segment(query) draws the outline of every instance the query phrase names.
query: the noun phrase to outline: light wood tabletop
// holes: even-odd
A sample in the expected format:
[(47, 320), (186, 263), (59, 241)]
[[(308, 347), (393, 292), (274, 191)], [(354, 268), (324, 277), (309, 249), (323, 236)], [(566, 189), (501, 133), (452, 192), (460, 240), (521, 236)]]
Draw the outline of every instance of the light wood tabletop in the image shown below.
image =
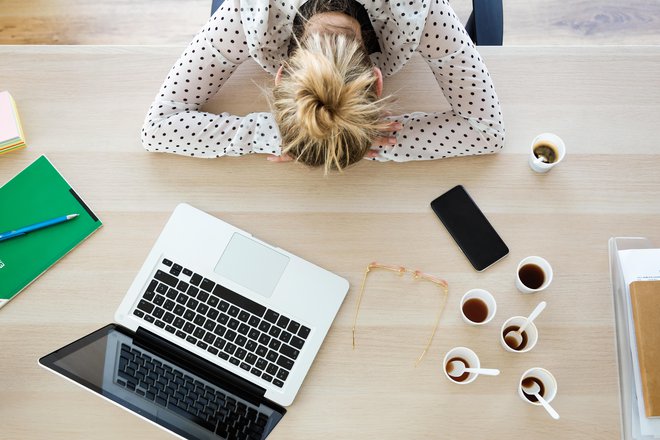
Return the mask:
[[(364, 162), (330, 177), (293, 163), (271, 163), (263, 156), (207, 160), (148, 153), (140, 147), (139, 132), (146, 110), (182, 47), (100, 46), (0, 46), (0, 88), (12, 92), (22, 118), (29, 148), (0, 156), (0, 185), (45, 153), (102, 219), (105, 226), (0, 311), (0, 439), (169, 438), (168, 434), (37, 366), (38, 358), (108, 323), (175, 205), (186, 202), (348, 279), (352, 287), (292, 407), (272, 435), (272, 439), (400, 439), (619, 438), (621, 426), (614, 322), (606, 240), (613, 236), (644, 236), (660, 244), (660, 151), (657, 127), (660, 116), (660, 47), (506, 47), (481, 49), (502, 102), (507, 132), (506, 147), (497, 155), (400, 164)], [(511, 254), (483, 273), (476, 273), (428, 206), (431, 200), (457, 184), (463, 184), (507, 243)], [(358, 348), (351, 350), (351, 329), (360, 282), (366, 265), (373, 260), (420, 269), (448, 280), (449, 296), (431, 349), (418, 367), (413, 364), (431, 330), (441, 297), (411, 285), (409, 281), (375, 273), (368, 284), (358, 323)], [(448, 108), (425, 62), (417, 57), (397, 75), (386, 79), (386, 90), (397, 94), (397, 111), (436, 111)], [(267, 108), (259, 87), (270, 79), (251, 62), (242, 66), (208, 108), (241, 114)], [(549, 305), (537, 320), (539, 343), (529, 354), (506, 353), (497, 340), (500, 326), (511, 315), (527, 315), (541, 299)], [(554, 422), (542, 408), (523, 403), (516, 390), (521, 373), (536, 365), (550, 370), (559, 382), (553, 405), (562, 418)], [(501, 369), (499, 377), (481, 377), (465, 387), (450, 383), (442, 372), (442, 357), (454, 345), (473, 348), (484, 367)], [(531, 140), (542, 131), (559, 134), (568, 146), (566, 159), (545, 176), (533, 173), (526, 162)], [(556, 277), (546, 292), (524, 296), (514, 288), (515, 267), (527, 255), (541, 255), (552, 263)], [(497, 300), (497, 313), (492, 322), (479, 328), (465, 325), (458, 314), (461, 294), (477, 286), (491, 291)], [(12, 215), (10, 206), (0, 206), (0, 215)]]

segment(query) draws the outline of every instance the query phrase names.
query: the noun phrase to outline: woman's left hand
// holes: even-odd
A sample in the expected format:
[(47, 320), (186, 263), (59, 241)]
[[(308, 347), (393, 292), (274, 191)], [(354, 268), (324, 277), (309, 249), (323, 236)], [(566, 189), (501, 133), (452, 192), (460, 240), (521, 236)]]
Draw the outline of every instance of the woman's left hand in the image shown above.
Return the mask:
[(279, 156), (273, 155), (269, 155), (267, 158), (268, 161), (280, 163), (278, 162), (288, 162), (293, 161), (292, 157), (286, 154), (284, 154)]
[[(396, 145), (397, 139), (395, 135), (386, 135), (384, 133), (374, 139), (372, 144), (372, 148), (377, 147), (383, 147)], [(385, 132), (396, 132), (402, 129), (403, 127), (401, 123), (393, 121), (388, 124), (388, 128)], [(381, 150), (379, 149), (375, 150), (373, 149), (368, 151), (365, 157), (370, 158), (374, 158), (379, 156)]]

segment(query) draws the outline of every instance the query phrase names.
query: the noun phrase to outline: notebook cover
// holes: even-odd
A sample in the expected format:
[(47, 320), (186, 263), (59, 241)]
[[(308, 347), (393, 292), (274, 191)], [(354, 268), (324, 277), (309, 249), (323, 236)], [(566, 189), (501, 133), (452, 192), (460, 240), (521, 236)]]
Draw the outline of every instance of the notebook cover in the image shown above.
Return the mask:
[(639, 364), (642, 382), (642, 387), (645, 406), (646, 417), (660, 417), (660, 371), (658, 367), (660, 363), (660, 315), (660, 281), (635, 281), (630, 284), (630, 291), (634, 322)]
[(80, 214), (75, 219), (29, 233), (25, 235), (0, 242), (0, 308), (50, 267), (100, 227), (102, 223), (66, 181), (45, 156), (42, 156), (0, 188), (0, 231), (5, 232), (68, 214)]

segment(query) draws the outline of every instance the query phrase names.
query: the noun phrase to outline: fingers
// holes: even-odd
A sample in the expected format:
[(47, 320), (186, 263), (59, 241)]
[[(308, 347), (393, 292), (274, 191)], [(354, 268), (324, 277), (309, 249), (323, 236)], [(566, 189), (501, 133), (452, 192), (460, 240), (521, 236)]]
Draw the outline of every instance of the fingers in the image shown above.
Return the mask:
[(286, 155), (277, 156), (275, 155), (269, 155), (267, 158), (268, 161), (275, 162), (289, 162), (293, 160), (292, 156)]

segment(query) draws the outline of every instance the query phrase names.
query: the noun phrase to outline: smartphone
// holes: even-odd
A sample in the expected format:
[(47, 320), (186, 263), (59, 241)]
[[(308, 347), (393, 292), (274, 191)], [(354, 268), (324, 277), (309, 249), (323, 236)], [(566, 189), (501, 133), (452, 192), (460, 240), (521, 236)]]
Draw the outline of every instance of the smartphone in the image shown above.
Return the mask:
[(510, 250), (462, 185), (458, 185), (440, 196), (431, 202), (431, 207), (476, 270), (481, 272), (507, 255)]

